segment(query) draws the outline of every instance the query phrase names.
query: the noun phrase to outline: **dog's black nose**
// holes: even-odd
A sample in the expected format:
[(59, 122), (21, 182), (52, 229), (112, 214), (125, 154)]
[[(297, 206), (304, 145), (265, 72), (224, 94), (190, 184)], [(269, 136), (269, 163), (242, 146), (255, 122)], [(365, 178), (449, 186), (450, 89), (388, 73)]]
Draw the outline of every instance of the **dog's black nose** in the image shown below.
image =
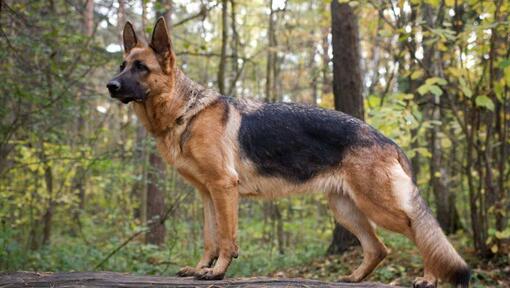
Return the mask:
[(107, 87), (110, 92), (116, 92), (120, 90), (121, 86), (120, 82), (116, 80), (111, 80), (113, 81), (108, 82)]

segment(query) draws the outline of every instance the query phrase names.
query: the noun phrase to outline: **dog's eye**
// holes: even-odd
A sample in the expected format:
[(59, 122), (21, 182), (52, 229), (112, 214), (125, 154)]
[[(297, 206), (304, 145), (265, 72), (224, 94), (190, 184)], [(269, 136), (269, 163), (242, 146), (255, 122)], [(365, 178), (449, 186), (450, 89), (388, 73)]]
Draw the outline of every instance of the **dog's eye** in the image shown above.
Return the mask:
[(142, 62), (138, 60), (136, 60), (133, 65), (137, 70), (142, 71), (148, 71), (148, 67)]
[(119, 67), (120, 72), (124, 70), (126, 66), (126, 62), (124, 61)]

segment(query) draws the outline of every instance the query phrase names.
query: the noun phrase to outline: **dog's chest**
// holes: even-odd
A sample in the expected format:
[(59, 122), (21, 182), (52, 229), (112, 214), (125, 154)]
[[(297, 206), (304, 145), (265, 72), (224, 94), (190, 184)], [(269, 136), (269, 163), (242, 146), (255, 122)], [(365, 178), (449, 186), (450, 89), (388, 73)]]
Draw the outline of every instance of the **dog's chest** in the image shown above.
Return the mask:
[(178, 135), (173, 135), (175, 133), (171, 133), (173, 134), (162, 137), (156, 139), (156, 145), (160, 153), (167, 163), (177, 168), (179, 163), (182, 162), (182, 155), (180, 147), (176, 136)]

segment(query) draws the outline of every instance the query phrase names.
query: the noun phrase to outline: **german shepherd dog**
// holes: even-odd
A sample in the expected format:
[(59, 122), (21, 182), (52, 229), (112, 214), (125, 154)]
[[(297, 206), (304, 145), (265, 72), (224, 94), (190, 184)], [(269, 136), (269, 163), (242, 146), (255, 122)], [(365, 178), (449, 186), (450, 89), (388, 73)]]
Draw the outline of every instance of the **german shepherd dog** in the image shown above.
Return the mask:
[(360, 266), (339, 281), (359, 282), (369, 275), (389, 252), (374, 231), (377, 225), (406, 236), (416, 244), (424, 260), (424, 276), (415, 280), (414, 287), (435, 287), (440, 279), (466, 288), (469, 283), (470, 269), (449, 242), (418, 192), (408, 159), (396, 144), (362, 121), (340, 112), (290, 103), (262, 103), (250, 100), (225, 97), (192, 81), (177, 67), (171, 41), (164, 19), (160, 18), (155, 25), (150, 43), (146, 45), (138, 39), (132, 25), (128, 22), (123, 29), (124, 59), (119, 72), (107, 85), (111, 96), (125, 104), (130, 103), (140, 121), (155, 139), (162, 157), (201, 193), (205, 215), (203, 233), (205, 250), (201, 259), (195, 267), (183, 267), (177, 276), (193, 276), (203, 280), (222, 279), (232, 259), (238, 256), (237, 234), (239, 197), (272, 198), (321, 191), (326, 195), (335, 219), (358, 238), (363, 249), (363, 260)]

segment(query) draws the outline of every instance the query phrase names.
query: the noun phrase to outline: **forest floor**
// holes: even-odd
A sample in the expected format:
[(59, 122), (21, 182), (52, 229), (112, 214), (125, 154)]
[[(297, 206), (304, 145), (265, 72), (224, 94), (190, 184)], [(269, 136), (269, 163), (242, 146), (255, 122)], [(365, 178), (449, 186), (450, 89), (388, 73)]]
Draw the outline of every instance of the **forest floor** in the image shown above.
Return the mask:
[[(410, 241), (399, 236), (395, 236), (389, 233), (381, 233), (390, 252), (388, 256), (366, 280), (401, 286), (409, 287), (415, 277), (420, 276), (423, 272), (423, 265), (417, 249)], [(316, 279), (333, 281), (343, 274), (348, 274), (361, 263), (362, 255), (361, 247), (353, 247), (342, 255), (338, 256), (326, 256), (315, 259), (308, 263), (304, 263), (298, 267), (284, 269), (276, 271), (267, 275), (274, 277), (300, 277), (308, 279)], [(474, 255), (474, 251), (469, 248), (459, 248), (460, 252), (466, 259), (472, 269), (471, 287), (510, 287), (510, 267), (509, 258), (503, 259), (494, 259), (482, 261)], [(450, 238), (456, 247), (470, 247), (462, 245), (463, 237), (455, 236)]]
[[(84, 243), (82, 239), (75, 237), (54, 237), (52, 244), (37, 251), (24, 250), (19, 244), (7, 242), (4, 258), (0, 253), (0, 271), (37, 271), (54, 272), (77, 271), (105, 271), (124, 272), (141, 275), (174, 276), (180, 267), (193, 264), (200, 256), (202, 249), (197, 243), (202, 242), (191, 237), (182, 237), (186, 242), (196, 245), (196, 249), (182, 249), (187, 246), (184, 242), (177, 245), (171, 243), (176, 237), (170, 238), (164, 247), (143, 244), (140, 240), (131, 242), (112, 257), (99, 268), (97, 263), (102, 263), (106, 255), (124, 241), (122, 237), (115, 240), (104, 240), (101, 235), (94, 234), (97, 240)], [(360, 247), (355, 247), (339, 256), (323, 256), (331, 236), (317, 231), (313, 233), (298, 233), (304, 237), (292, 241), (293, 245), (288, 245), (283, 254), (279, 254), (273, 245), (261, 242), (259, 233), (264, 229), (254, 223), (244, 223), (246, 228), (240, 231), (241, 252), (239, 258), (233, 261), (227, 275), (228, 279), (248, 277), (299, 278), (334, 282), (342, 275), (347, 275), (362, 262), (362, 252)], [(414, 244), (404, 237), (391, 232), (379, 231), (379, 234), (390, 251), (389, 255), (365, 281), (409, 287), (415, 277), (420, 276), (423, 272), (422, 259)], [(467, 235), (460, 233), (449, 237), (453, 244), (465, 258), (472, 269), (471, 287), (510, 287), (510, 256), (485, 260), (476, 256)], [(312, 231), (312, 227), (307, 225), (307, 221), (300, 221), (301, 230)], [(292, 226), (287, 229), (294, 231), (299, 230)], [(14, 239), (9, 234), (4, 239)], [(0, 232), (0, 246), (3, 239)]]

